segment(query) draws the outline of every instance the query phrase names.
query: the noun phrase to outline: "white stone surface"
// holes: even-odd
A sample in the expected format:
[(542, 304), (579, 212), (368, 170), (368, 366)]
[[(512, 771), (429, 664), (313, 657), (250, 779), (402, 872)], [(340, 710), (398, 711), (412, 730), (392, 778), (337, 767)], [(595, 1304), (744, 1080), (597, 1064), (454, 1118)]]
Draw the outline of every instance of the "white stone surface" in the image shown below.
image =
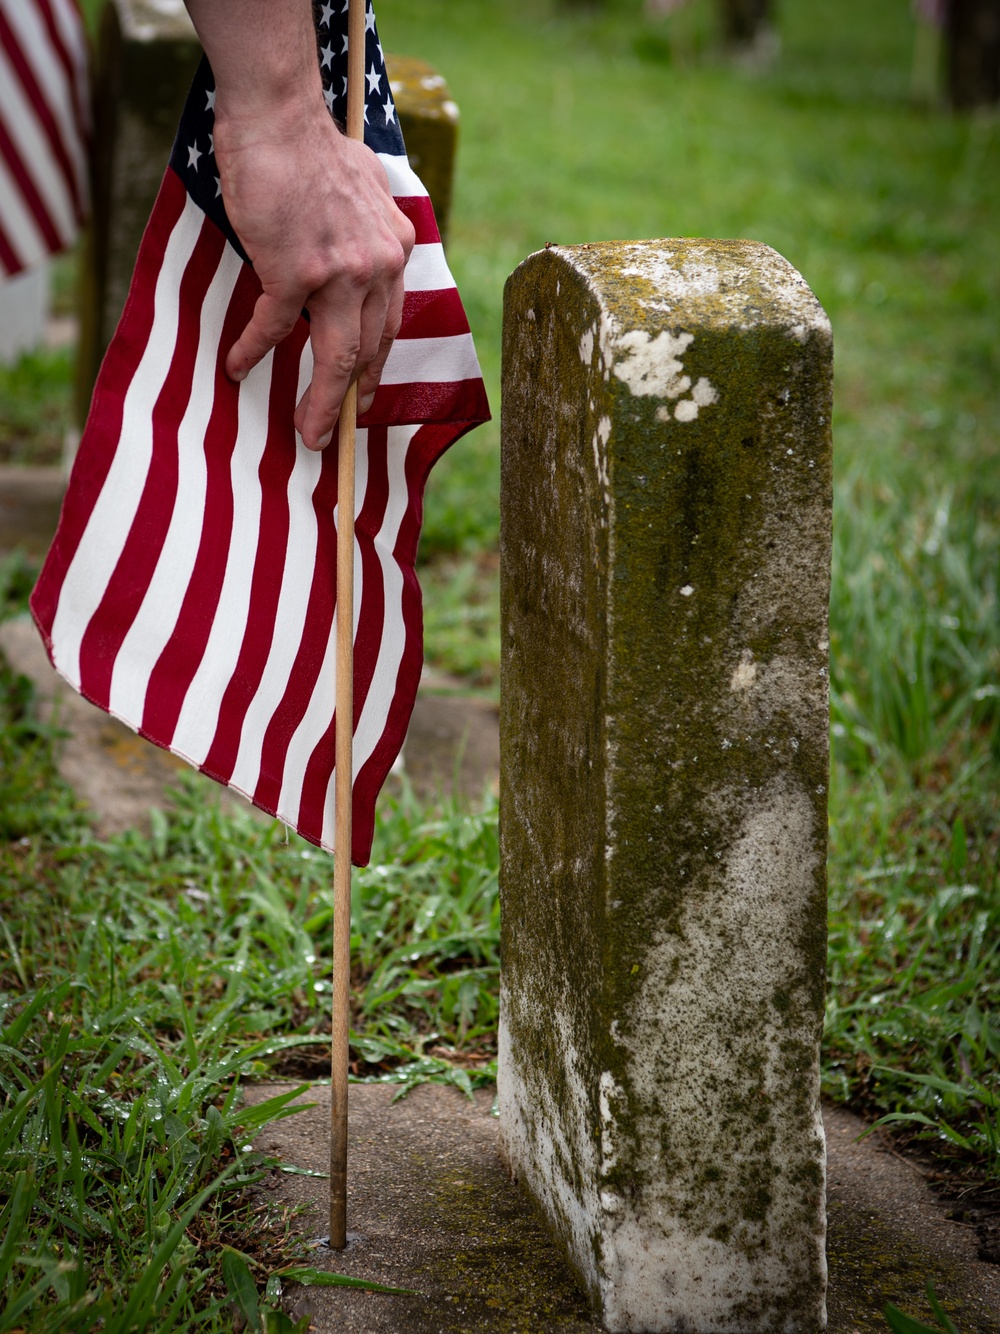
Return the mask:
[(42, 263), (0, 283), (0, 363), (14, 364), (24, 352), (37, 348), (44, 342), (49, 303), (49, 265)]

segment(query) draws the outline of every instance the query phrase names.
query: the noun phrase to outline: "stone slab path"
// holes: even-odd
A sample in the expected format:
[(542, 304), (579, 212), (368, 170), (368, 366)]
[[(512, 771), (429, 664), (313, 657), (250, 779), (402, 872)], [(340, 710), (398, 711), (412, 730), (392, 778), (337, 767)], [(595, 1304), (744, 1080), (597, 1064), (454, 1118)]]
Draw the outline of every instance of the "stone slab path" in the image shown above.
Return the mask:
[[(597, 1330), (583, 1298), (522, 1192), (509, 1180), (497, 1155), (491, 1092), (482, 1089), (471, 1102), (454, 1089), (423, 1086), (395, 1103), (391, 1086), (352, 1086), (350, 1097), (349, 1231), (358, 1236), (344, 1253), (315, 1249), (314, 1266), (416, 1291), (414, 1296), (388, 1296), (339, 1288), (288, 1288), (286, 1308), (297, 1316), (309, 1313), (316, 1333), (515, 1331), (533, 1334)], [(829, 1329), (834, 1334), (888, 1330), (881, 1312), (887, 1299), (914, 1313), (929, 1315), (922, 1296), (929, 1276), (964, 1334), (1000, 1331), (1000, 1268), (977, 1261), (973, 1234), (946, 1219), (919, 1173), (871, 1139), (855, 1143), (865, 1124), (850, 1112), (828, 1107), (825, 1112), (829, 1152)], [(313, 1104), (308, 1110), (272, 1126), (259, 1137), (257, 1147), (280, 1154), (287, 1162), (322, 1175), (328, 1168), (329, 1090), (316, 1085), (302, 1101)], [(300, 1209), (294, 1227), (303, 1238), (328, 1233), (326, 1178), (274, 1173), (269, 1189), (273, 1203)], [(253, 1087), (248, 1096), (255, 1101), (292, 1086), (286, 1084)]]
[[(344, 1255), (316, 1249), (314, 1265), (416, 1290), (416, 1296), (392, 1297), (337, 1288), (289, 1288), (288, 1309), (311, 1313), (316, 1333), (495, 1331), (529, 1334), (597, 1330), (582, 1297), (520, 1190), (508, 1180), (497, 1156), (491, 1093), (482, 1090), (471, 1103), (451, 1088), (423, 1087), (395, 1103), (390, 1086), (368, 1085), (351, 1088), (350, 1228), (361, 1236)], [(923, 1289), (930, 1277), (964, 1334), (1000, 1334), (1000, 1268), (977, 1260), (975, 1232), (948, 1219), (915, 1165), (884, 1149), (875, 1136), (856, 1144), (864, 1123), (843, 1109), (826, 1108), (829, 1166), (830, 1329), (836, 1334), (887, 1330), (881, 1311), (887, 1299), (926, 1318)], [(92, 808), (102, 835), (147, 822), (149, 808), (165, 804), (165, 789), (184, 766), (78, 698), (53, 674), (30, 620), (0, 625), (0, 651), (36, 683), (45, 711), (56, 716), (69, 734), (61, 750), (60, 771)], [(474, 799), (497, 782), (499, 748), (496, 710), (489, 701), (462, 693), (458, 683), (427, 675), (404, 750), (407, 772), (424, 795), (458, 789)], [(36, 558), (42, 554), (53, 529), (60, 489), (50, 470), (0, 470), (0, 554), (19, 544)], [(327, 1169), (328, 1089), (317, 1085), (306, 1098), (317, 1105), (264, 1131), (258, 1145), (281, 1155), (286, 1163), (321, 1174)], [(297, 1210), (293, 1227), (306, 1240), (327, 1231), (325, 1178), (275, 1173), (270, 1188), (274, 1203)], [(277, 1090), (263, 1084), (247, 1091), (255, 1101)]]

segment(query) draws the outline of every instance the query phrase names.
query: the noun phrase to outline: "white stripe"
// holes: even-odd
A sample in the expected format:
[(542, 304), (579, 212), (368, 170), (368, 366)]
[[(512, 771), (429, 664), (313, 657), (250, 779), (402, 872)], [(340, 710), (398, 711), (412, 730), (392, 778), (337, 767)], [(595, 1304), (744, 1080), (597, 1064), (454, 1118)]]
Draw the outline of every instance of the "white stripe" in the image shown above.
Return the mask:
[[(290, 740), (286, 756), (278, 813), (285, 822), (297, 826), (307, 766), (318, 741), (325, 733), (334, 717), (336, 696), (336, 648), (338, 608), (334, 615), (322, 666), (304, 715)], [(368, 431), (362, 428), (357, 431), (356, 452), (355, 519), (363, 506), (367, 477), (367, 453)], [(354, 634), (356, 639), (361, 610), (362, 588), (362, 567), (359, 545), (355, 538), (354, 563)], [(336, 527), (339, 506), (335, 506), (333, 518)]]
[[(312, 496), (321, 474), (322, 453), (306, 449), (296, 433), (296, 460), (288, 483), (289, 533), (271, 646), (259, 686), (245, 716), (238, 753), (230, 785), (252, 797), (260, 778), (262, 743), (275, 709), (284, 696), (304, 632), (313, 569), (316, 561), (317, 525)], [(306, 341), (300, 360), (296, 403), (311, 380), (313, 363), (310, 343)]]
[[(409, 445), (419, 426), (388, 428), (388, 495), (385, 514), (375, 540), (375, 550), (381, 565), (384, 600), (384, 616), (381, 641), (374, 673), (360, 718), (356, 720), (353, 747), (354, 775), (358, 774), (373, 752), (385, 732), (406, 644), (406, 629), (402, 611), (403, 573), (394, 554), (400, 527), (407, 512), (409, 494), (406, 475), (406, 461)], [(335, 786), (331, 781), (325, 810), (322, 843), (332, 848), (334, 833), (334, 808)]]
[(67, 243), (76, 235), (76, 224), (71, 200), (65, 178), (15, 71), (4, 53), (0, 51), (0, 116), (14, 144), (14, 148), (39, 194), (43, 205), (61, 239)]
[(83, 175), (84, 153), (81, 138), (76, 122), (76, 112), (66, 71), (54, 49), (40, 13), (34, 4), (8, 5), (4, 6), (6, 15), (28, 64), (37, 80), (47, 106), (55, 121), (60, 138), (66, 149), (77, 180)]
[(441, 383), (480, 378), (481, 374), (476, 356), (471, 333), (437, 338), (398, 339), (393, 343), (381, 377), (381, 385), (393, 385), (415, 383)]
[(391, 192), (395, 198), (426, 196), (428, 191), (414, 171), (405, 155), (399, 156), (380, 153), (378, 156), (387, 173)]
[(455, 288), (455, 283), (446, 261), (443, 249), (440, 242), (414, 245), (404, 271), (404, 288), (407, 292), (444, 290)]
[(178, 429), (177, 450), (178, 476), (177, 491), (166, 536), (151, 580), (138, 613), (123, 642), (115, 661), (110, 694), (110, 712), (141, 723), (149, 678), (175, 628), (198, 553), (204, 522), (207, 479), (205, 440), (214, 400), (216, 363), (225, 315), (244, 262), (227, 245), (202, 305), (197, 350), (191, 381), (191, 396)]
[(189, 199), (169, 238), (155, 287), (153, 320), (150, 335), (125, 396), (121, 434), (109, 473), (64, 581), (52, 629), (55, 666), (78, 689), (80, 681), (79, 653), (82, 639), (110, 581), (130, 531), (146, 479), (152, 451), (152, 411), (170, 369), (177, 338), (180, 282), (200, 234), (204, 216)]
[(33, 215), (24, 204), (20, 187), (9, 173), (5, 160), (0, 156), (0, 224), (14, 248), (21, 263), (28, 267), (49, 255), (50, 247), (38, 228)]
[(237, 436), (230, 466), (230, 478), (233, 491), (233, 520), (227, 556), (226, 569), (204, 656), (187, 690), (170, 746), (191, 762), (200, 766), (207, 756), (215, 734), (223, 698), (236, 669), (247, 625), (253, 574), (260, 529), (261, 488), (258, 470), (267, 440), (269, 399), (274, 355), (273, 349), (249, 374), (239, 388)]

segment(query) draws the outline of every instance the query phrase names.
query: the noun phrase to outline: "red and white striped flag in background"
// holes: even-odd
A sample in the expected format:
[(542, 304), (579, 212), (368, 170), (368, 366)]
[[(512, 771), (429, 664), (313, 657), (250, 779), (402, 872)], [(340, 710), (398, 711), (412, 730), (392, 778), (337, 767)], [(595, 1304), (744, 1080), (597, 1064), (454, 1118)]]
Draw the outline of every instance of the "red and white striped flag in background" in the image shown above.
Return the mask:
[[(312, 372), (306, 319), (238, 386), (225, 377), (224, 357), (250, 317), (260, 286), (223, 211), (212, 154), (213, 79), (204, 61), (186, 106), (168, 170), (142, 244), (126, 308), (102, 367), (54, 542), (32, 598), (32, 610), (56, 669), (87, 698), (327, 848), (333, 843), (334, 810), (337, 449), (308, 452), (293, 430), (293, 409)], [(445, 260), (428, 195), (406, 161), (373, 17), (368, 13), (366, 139), (385, 165), (396, 202), (416, 226), (416, 244), (406, 269), (404, 319), (370, 412), (359, 423), (356, 504), (353, 861), (370, 857), (376, 796), (404, 740), (422, 665), (421, 597), (414, 570), (426, 473), (445, 448), (489, 413), (468, 324)], [(317, 21), (325, 95), (332, 114), (342, 110), (346, 16), (327, 3)]]
[(88, 46), (82, 18), (75, 0), (0, 0), (0, 279), (10, 277), (72, 244), (86, 216), (88, 204), (88, 135), (89, 131)]

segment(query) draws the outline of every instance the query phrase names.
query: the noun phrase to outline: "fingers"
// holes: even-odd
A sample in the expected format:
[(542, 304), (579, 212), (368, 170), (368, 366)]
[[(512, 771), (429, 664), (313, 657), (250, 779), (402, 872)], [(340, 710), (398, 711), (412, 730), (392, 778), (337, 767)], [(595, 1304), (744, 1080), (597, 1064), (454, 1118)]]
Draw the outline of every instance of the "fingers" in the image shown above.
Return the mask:
[(361, 415), (370, 409), (387, 359), (393, 343), (400, 330), (402, 320), (404, 293), (404, 283), (401, 275), (391, 293), (381, 334), (376, 353), (359, 378), (359, 395), (358, 410)]
[(265, 355), (291, 332), (301, 311), (301, 301), (292, 296), (286, 296), (280, 299), (267, 292), (262, 292), (256, 301), (252, 318), (228, 354), (226, 360), (226, 374), (235, 381), (242, 381), (253, 367), (259, 363)]
[(310, 335), (314, 360), (312, 381), (297, 411), (297, 427), (307, 448), (320, 449), (329, 444), (345, 392), (362, 368), (369, 364), (378, 351), (380, 330), (384, 327), (387, 299), (373, 292), (362, 302), (354, 301), (349, 309), (325, 294), (310, 303)]

